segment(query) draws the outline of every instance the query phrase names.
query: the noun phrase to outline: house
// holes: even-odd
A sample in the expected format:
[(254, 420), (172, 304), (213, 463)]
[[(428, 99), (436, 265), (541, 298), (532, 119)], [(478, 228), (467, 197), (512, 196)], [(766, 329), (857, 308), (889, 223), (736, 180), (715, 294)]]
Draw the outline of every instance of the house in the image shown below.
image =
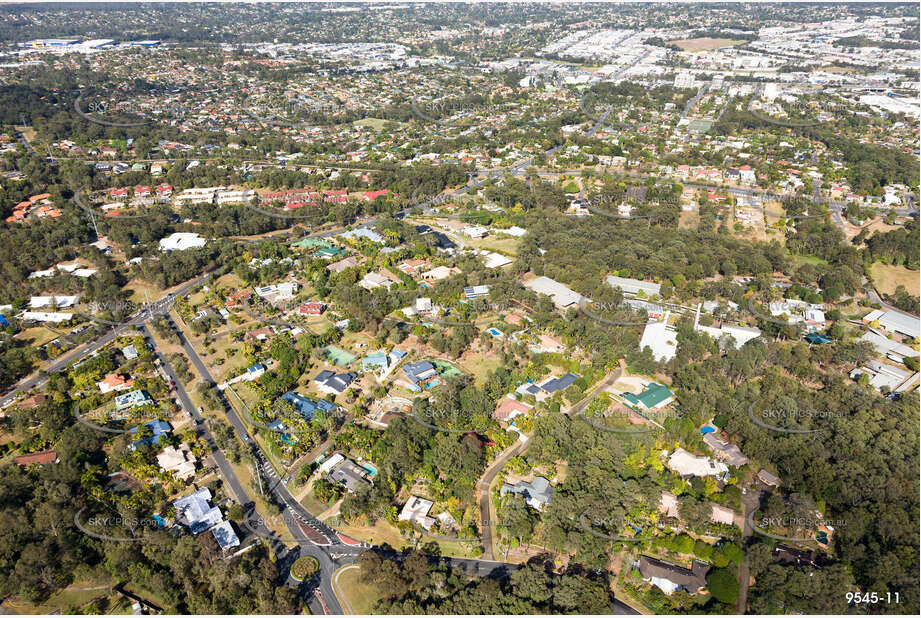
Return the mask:
[(551, 395), (566, 388), (571, 385), (581, 377), (571, 372), (569, 372), (561, 376), (550, 378), (537, 386), (543, 391)]
[(542, 510), (551, 501), (554, 489), (550, 484), (549, 480), (540, 476), (535, 476), (532, 482), (520, 481), (513, 485), (504, 483), (500, 490), (500, 495), (504, 495), (508, 493), (513, 493), (523, 495), (528, 505), (538, 510)]
[(491, 269), (506, 266), (512, 263), (512, 259), (504, 255), (494, 252), (486, 252), (482, 254), (484, 266)]
[(860, 341), (864, 341), (871, 344), (879, 355), (885, 356), (891, 360), (901, 363), (907, 357), (917, 357), (920, 353), (904, 343), (899, 343), (888, 338), (871, 330), (860, 337)]
[(384, 238), (379, 233), (366, 227), (361, 227), (339, 234), (339, 237), (349, 239), (356, 239), (363, 238), (377, 244), (380, 244), (384, 242)]
[(47, 450), (19, 456), (13, 460), (16, 465), (25, 466), (36, 464), (41, 465), (45, 465), (53, 463), (58, 463), (58, 457), (55, 450)]
[(608, 276), (605, 281), (611, 286), (619, 289), (626, 295), (634, 297), (638, 296), (648, 298), (661, 295), (661, 285), (656, 283), (647, 282), (639, 280), (612, 276)]
[(23, 311), (19, 316), (20, 320), (28, 322), (40, 322), (61, 323), (68, 322), (73, 318), (73, 313), (57, 312)]
[[(152, 435), (138, 440), (129, 445), (129, 450), (136, 450), (137, 448), (151, 446), (160, 442), (161, 438), (172, 431), (171, 425), (165, 421), (155, 419), (144, 423), (144, 426), (150, 430)], [(131, 429), (131, 433), (138, 433), (138, 426)]]
[(225, 551), (229, 549), (240, 545), (240, 540), (229, 521), (222, 521), (212, 527), (211, 531), (215, 539), (222, 551)]
[(521, 395), (533, 395), (537, 401), (542, 401), (549, 397), (548, 394), (536, 385), (529, 381), (527, 381), (518, 386), (515, 392)]
[(654, 585), (668, 595), (672, 594), (679, 590), (683, 590), (690, 594), (698, 594), (706, 588), (706, 576), (710, 569), (709, 565), (703, 562), (694, 560), (691, 570), (683, 567), (643, 555), (637, 563), (636, 566), (644, 580)]
[(21, 410), (30, 410), (35, 408), (39, 406), (43, 403), (48, 399), (47, 395), (43, 393), (38, 393), (20, 402), (18, 406)]
[(361, 359), (362, 366), (362, 370), (366, 371), (375, 369), (384, 370), (389, 366), (389, 356), (383, 351), (372, 353)]
[(416, 523), (428, 531), (436, 521), (434, 518), (427, 516), (434, 503), (433, 502), (411, 494), (409, 499), (405, 504), (398, 517), (398, 521), (408, 521)]
[(475, 239), (483, 238), (488, 235), (489, 231), (486, 227), (475, 225), (471, 225), (463, 228), (461, 232), (469, 237)]
[(104, 379), (96, 383), (101, 393), (106, 394), (110, 392), (126, 390), (130, 388), (134, 385), (134, 380), (129, 377), (128, 375), (119, 373), (109, 373)]
[[(263, 363), (258, 363), (249, 367), (241, 374), (227, 381), (225, 384), (234, 384), (240, 382), (250, 382), (258, 380), (263, 375), (267, 369), (267, 365)], [(270, 365), (272, 361), (267, 361)]]
[(471, 286), (465, 287), (463, 291), (466, 299), (471, 300), (489, 295), (489, 286), (485, 285), (478, 285), (476, 286)]
[(170, 472), (177, 478), (181, 480), (187, 480), (194, 477), (195, 473), (197, 460), (187, 445), (183, 443), (177, 447), (170, 445), (163, 449), (163, 451), (156, 456), (158, 464), (164, 471)]
[(666, 386), (653, 382), (649, 382), (645, 387), (643, 391), (638, 395), (631, 393), (624, 393), (623, 398), (633, 405), (643, 410), (653, 410), (661, 408), (670, 404), (674, 399), (674, 395)]
[(326, 474), (339, 464), (341, 462), (345, 460), (345, 458), (341, 453), (336, 453), (324, 461), (319, 465), (318, 470), (321, 474)]
[(668, 320), (669, 312), (666, 312), (663, 320), (658, 322), (653, 322), (646, 325), (642, 334), (639, 346), (641, 351), (647, 348), (651, 350), (653, 358), (659, 362), (667, 362), (673, 359), (677, 352), (677, 333), (675, 329), (668, 324)]
[(116, 410), (121, 411), (129, 408), (140, 407), (147, 405), (153, 405), (154, 402), (148, 393), (139, 389), (115, 397)]
[(424, 280), (442, 280), (452, 275), (460, 272), (460, 270), (456, 268), (451, 268), (444, 266), (439, 266), (421, 274), (421, 278)]
[(718, 458), (733, 466), (742, 466), (747, 464), (749, 460), (742, 452), (738, 445), (719, 439), (714, 431), (703, 436), (703, 440), (713, 451)]
[(204, 246), (207, 241), (196, 233), (186, 232), (176, 232), (160, 240), (159, 244), (161, 251), (186, 250), (192, 248), (199, 248)]
[(911, 373), (900, 368), (884, 364), (874, 360), (868, 360), (864, 365), (851, 371), (850, 377), (856, 381), (861, 375), (866, 375), (869, 379), (869, 384), (878, 390), (882, 390), (885, 386), (891, 391), (896, 390), (900, 385), (911, 377)]
[(529, 405), (515, 399), (510, 395), (501, 399), (493, 415), (497, 420), (507, 422), (512, 420), (517, 416), (524, 415), (528, 415), (533, 408)]
[(728, 467), (723, 463), (704, 456), (696, 456), (679, 447), (672, 454), (669, 458), (667, 464), (669, 468), (683, 477), (693, 476), (698, 477), (715, 476), (720, 477), (724, 475), (728, 472)]
[(883, 311), (877, 310), (863, 317), (863, 321), (868, 324), (874, 321), (878, 323), (880, 327), (891, 333), (897, 334), (912, 339), (916, 339), (921, 338), (921, 321), (916, 317), (898, 311), (890, 310)]
[(661, 491), (660, 503), (658, 509), (662, 513), (667, 517), (677, 519), (680, 517), (679, 512), (679, 504), (677, 496), (667, 491)]
[(29, 306), (34, 309), (47, 307), (66, 308), (74, 306), (81, 296), (77, 295), (75, 296), (32, 296), (30, 299)]
[(188, 527), (194, 536), (223, 521), (223, 517), (219, 508), (211, 506), (212, 494), (206, 486), (187, 496), (178, 499), (173, 502), (178, 522)]
[(243, 337), (248, 340), (252, 340), (265, 341), (267, 338), (275, 333), (274, 329), (269, 326), (265, 326), (260, 328), (249, 331)]
[(557, 309), (563, 310), (580, 304), (588, 299), (577, 293), (566, 286), (555, 281), (547, 277), (540, 276), (523, 283), (524, 286), (539, 294), (549, 296)]
[(281, 283), (254, 288), (255, 293), (260, 297), (264, 299), (268, 302), (274, 304), (291, 300), (295, 297), (299, 289), (299, 284), (296, 282), (283, 282)]
[(317, 316), (322, 315), (325, 311), (327, 306), (324, 302), (313, 301), (301, 305), (298, 309), (298, 313), (302, 315), (308, 315)]
[(359, 281), (358, 285), (363, 288), (369, 290), (369, 291), (379, 287), (385, 287), (389, 290), (394, 282), (388, 278), (380, 274), (372, 272), (369, 272)]
[(758, 474), (758, 480), (764, 484), (770, 486), (775, 487), (779, 487), (781, 483), (781, 479), (777, 476), (764, 469), (761, 469)]
[(408, 275), (413, 276), (431, 267), (431, 263), (429, 261), (422, 259), (411, 259), (405, 261), (398, 266), (398, 269)]
[(366, 478), (368, 472), (350, 460), (345, 459), (332, 469), (327, 477), (330, 482), (339, 484), (345, 487), (350, 494), (361, 489), (369, 484)]
[(331, 264), (326, 267), (328, 271), (340, 273), (350, 268), (358, 266), (361, 262), (354, 256), (350, 256)]
[(323, 399), (315, 401), (309, 398), (292, 391), (287, 393), (282, 396), (282, 400), (289, 402), (307, 421), (311, 420), (317, 411), (330, 412), (337, 409), (336, 405)]
[(735, 525), (734, 515), (735, 517), (735, 512), (724, 506), (713, 504), (710, 519), (715, 523), (730, 525)]
[(353, 380), (357, 377), (354, 373), (348, 372), (338, 374), (330, 370), (323, 370), (313, 380), (318, 389), (325, 393), (335, 395), (342, 394)]
[(346, 255), (347, 251), (340, 247), (334, 247), (331, 246), (327, 247), (322, 247), (314, 253), (314, 257), (321, 259), (330, 259)]
[(414, 385), (420, 382), (437, 376), (437, 372), (435, 367), (430, 361), (420, 361), (412, 363), (408, 363), (402, 367), (405, 375)]
[(138, 357), (138, 351), (134, 345), (128, 345), (121, 349), (121, 351), (126, 360), (132, 360)]

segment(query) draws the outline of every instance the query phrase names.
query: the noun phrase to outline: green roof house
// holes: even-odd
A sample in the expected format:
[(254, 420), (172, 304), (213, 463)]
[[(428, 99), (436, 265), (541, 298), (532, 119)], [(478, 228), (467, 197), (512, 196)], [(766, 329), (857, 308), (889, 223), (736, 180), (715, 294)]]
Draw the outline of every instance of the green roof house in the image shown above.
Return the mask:
[(291, 243), (292, 247), (303, 249), (309, 249), (319, 247), (326, 247), (330, 246), (330, 242), (322, 238), (310, 237), (306, 237), (298, 241)]
[(339, 247), (324, 247), (319, 250), (314, 254), (316, 258), (330, 259), (346, 255), (347, 252), (343, 249)]
[(669, 404), (674, 400), (674, 394), (666, 386), (656, 383), (651, 383), (646, 386), (644, 391), (638, 395), (631, 393), (625, 393), (622, 397), (635, 406), (643, 410), (650, 410), (659, 408)]

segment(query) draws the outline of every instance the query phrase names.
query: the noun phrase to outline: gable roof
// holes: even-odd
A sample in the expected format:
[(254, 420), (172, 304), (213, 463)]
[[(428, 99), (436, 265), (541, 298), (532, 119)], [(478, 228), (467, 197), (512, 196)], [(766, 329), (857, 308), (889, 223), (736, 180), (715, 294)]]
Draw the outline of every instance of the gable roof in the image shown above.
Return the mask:
[(700, 561), (693, 561), (692, 570), (644, 555), (640, 557), (638, 568), (644, 579), (654, 578), (667, 580), (683, 588), (690, 593), (693, 594), (706, 587), (706, 575), (710, 569), (709, 565)]

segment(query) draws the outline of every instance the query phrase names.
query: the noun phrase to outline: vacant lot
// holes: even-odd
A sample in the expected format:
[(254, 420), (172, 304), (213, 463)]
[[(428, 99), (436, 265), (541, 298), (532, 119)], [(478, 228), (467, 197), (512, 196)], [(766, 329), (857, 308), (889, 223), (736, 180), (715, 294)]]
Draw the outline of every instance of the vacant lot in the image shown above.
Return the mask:
[(334, 590), (342, 603), (345, 614), (370, 614), (381, 595), (375, 586), (363, 583), (360, 578), (361, 568), (355, 565), (348, 565), (335, 573), (333, 579)]
[(904, 285), (907, 291), (914, 296), (919, 296), (919, 275), (919, 271), (910, 270), (902, 266), (893, 266), (877, 262), (872, 266), (871, 271), (872, 277), (878, 291), (884, 294), (893, 294), (899, 285)]
[(723, 38), (712, 38), (706, 37), (684, 40), (672, 41), (668, 42), (677, 46), (684, 51), (703, 51), (712, 50), (724, 47), (734, 46), (742, 43), (745, 41)]

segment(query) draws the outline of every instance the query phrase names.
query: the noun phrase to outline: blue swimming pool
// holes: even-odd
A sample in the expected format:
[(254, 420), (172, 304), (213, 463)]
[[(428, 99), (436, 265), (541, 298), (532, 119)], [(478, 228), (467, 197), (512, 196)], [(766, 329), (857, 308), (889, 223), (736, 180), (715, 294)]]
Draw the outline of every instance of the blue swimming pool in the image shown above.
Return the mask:
[(152, 519), (156, 522), (159, 527), (165, 527), (166, 523), (166, 521), (160, 516), (158, 514), (154, 514), (153, 516), (152, 514)]
[(709, 433), (713, 433), (717, 430), (713, 427), (708, 425), (700, 428), (700, 434), (705, 435)]
[(360, 467), (367, 471), (372, 478), (376, 476), (378, 472), (377, 468), (371, 463), (366, 462), (361, 464), (360, 463)]

